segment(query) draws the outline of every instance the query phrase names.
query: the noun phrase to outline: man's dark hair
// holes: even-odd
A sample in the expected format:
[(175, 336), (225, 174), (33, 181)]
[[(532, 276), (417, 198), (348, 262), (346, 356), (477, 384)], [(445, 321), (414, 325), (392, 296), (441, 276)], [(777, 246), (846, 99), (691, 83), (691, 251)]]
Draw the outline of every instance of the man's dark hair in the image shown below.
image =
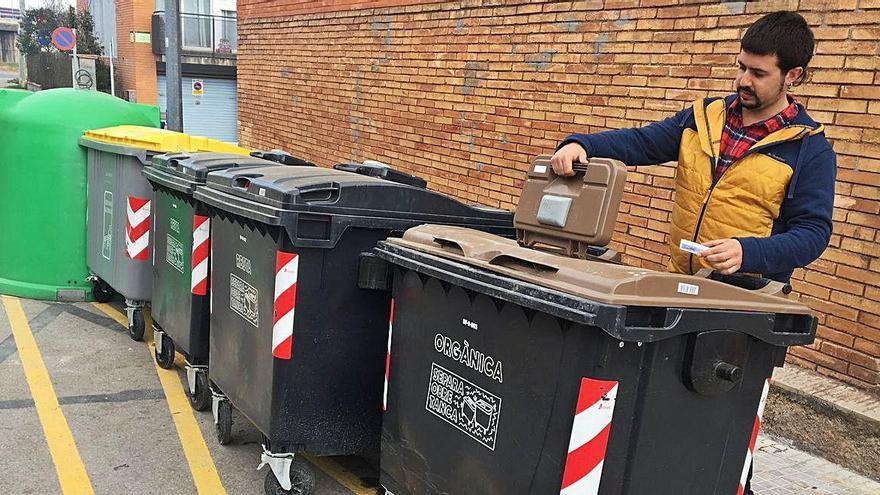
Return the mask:
[(746, 52), (757, 55), (776, 55), (778, 59), (778, 65), (784, 74), (795, 67), (803, 67), (804, 72), (794, 84), (801, 84), (807, 76), (807, 68), (814, 51), (814, 36), (805, 19), (798, 13), (786, 11), (779, 11), (767, 15), (761, 18), (749, 27), (741, 41), (741, 49)]

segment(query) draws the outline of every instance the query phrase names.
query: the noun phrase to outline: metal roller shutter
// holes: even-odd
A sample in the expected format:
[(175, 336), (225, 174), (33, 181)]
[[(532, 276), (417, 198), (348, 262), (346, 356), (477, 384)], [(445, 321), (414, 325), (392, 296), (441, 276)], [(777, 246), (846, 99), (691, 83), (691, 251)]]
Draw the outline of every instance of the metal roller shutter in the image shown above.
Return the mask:
[[(236, 80), (232, 79), (206, 78), (187, 77), (182, 77), (183, 114), (184, 132), (189, 134), (203, 136), (228, 142), (237, 143), (237, 103)], [(166, 76), (159, 74), (158, 79), (158, 98), (160, 109), (165, 114), (167, 98), (166, 91)], [(193, 96), (193, 79), (203, 80), (203, 96)]]

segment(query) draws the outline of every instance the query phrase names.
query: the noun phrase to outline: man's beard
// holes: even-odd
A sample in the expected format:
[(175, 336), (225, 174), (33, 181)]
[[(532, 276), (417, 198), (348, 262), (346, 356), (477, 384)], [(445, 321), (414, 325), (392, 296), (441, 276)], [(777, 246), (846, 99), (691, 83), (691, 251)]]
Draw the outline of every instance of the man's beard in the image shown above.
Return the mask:
[[(737, 93), (739, 101), (743, 108), (753, 110), (762, 108), (765, 104), (764, 100), (758, 97), (757, 94), (750, 89), (745, 88), (741, 86), (737, 86)], [(778, 88), (777, 95), (784, 91), (784, 80)], [(750, 96), (752, 100), (747, 101), (742, 98), (743, 93)]]

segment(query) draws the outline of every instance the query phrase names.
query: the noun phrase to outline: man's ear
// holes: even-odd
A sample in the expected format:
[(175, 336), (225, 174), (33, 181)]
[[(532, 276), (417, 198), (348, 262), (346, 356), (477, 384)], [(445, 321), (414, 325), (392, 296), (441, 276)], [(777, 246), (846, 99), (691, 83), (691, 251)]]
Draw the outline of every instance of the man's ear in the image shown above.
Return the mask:
[(785, 77), (785, 84), (790, 87), (800, 85), (806, 78), (806, 76), (804, 68), (799, 66), (791, 69), (788, 71)]

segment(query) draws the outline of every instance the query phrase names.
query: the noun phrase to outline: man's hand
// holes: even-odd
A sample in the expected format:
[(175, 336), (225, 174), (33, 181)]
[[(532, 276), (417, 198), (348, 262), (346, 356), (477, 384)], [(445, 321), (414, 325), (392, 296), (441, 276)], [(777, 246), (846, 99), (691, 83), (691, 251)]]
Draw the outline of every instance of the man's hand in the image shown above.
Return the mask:
[(572, 166), (573, 162), (587, 163), (587, 153), (581, 145), (577, 143), (569, 143), (558, 150), (551, 158), (551, 166), (556, 174), (562, 176), (568, 176), (575, 175)]
[(706, 260), (713, 269), (725, 275), (729, 275), (737, 272), (741, 268), (743, 255), (741, 243), (735, 239), (722, 239), (703, 242), (704, 245), (710, 247), (699, 255)]

